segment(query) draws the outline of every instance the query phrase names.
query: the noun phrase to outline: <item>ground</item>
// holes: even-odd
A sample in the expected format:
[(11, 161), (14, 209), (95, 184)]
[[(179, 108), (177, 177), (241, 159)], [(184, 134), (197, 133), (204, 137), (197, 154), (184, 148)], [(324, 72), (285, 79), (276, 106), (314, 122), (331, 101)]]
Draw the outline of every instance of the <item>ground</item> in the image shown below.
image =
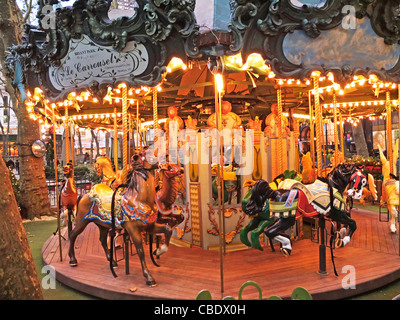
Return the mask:
[[(42, 273), (42, 269), (44, 265), (42, 261), (41, 252), (42, 247), (45, 242), (57, 228), (57, 220), (54, 218), (41, 219), (43, 220), (24, 222), (24, 224), (27, 234), (29, 244), (31, 248), (32, 254), (40, 282), (42, 281), (43, 277), (47, 275), (46, 273)], [(58, 282), (57, 281), (55, 289), (49, 289), (43, 290), (44, 300), (94, 300), (98, 299), (73, 290)], [(390, 300), (400, 294), (400, 280), (398, 280), (389, 285), (369, 293), (361, 295), (351, 299), (354, 300)], [(378, 206), (365, 206), (359, 206), (364, 209), (378, 212)]]

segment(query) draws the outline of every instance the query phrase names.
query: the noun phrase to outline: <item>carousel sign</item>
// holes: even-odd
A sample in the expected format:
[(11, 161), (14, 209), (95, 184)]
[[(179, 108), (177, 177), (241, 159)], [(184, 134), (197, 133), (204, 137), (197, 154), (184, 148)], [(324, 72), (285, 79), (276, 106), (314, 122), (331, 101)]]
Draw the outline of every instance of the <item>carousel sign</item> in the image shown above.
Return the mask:
[(114, 81), (116, 77), (128, 79), (138, 76), (144, 73), (149, 64), (149, 55), (145, 46), (132, 41), (127, 43), (123, 51), (119, 52), (111, 47), (101, 46), (90, 40), (86, 35), (79, 39), (70, 39), (70, 49), (68, 53), (62, 60), (60, 66), (51, 66), (49, 69), (49, 79), (54, 88), (58, 90), (72, 89), (89, 85), (91, 81), (96, 81), (100, 83), (108, 82), (109, 83)]

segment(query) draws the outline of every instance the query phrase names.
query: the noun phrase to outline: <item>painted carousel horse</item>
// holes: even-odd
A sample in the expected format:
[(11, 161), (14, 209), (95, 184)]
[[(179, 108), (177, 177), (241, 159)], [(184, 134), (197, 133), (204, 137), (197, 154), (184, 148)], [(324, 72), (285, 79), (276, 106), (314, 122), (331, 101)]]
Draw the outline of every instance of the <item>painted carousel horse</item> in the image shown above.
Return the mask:
[(396, 222), (398, 214), (399, 198), (399, 180), (394, 179), (394, 176), (390, 172), (390, 162), (387, 160), (380, 147), (379, 146), (380, 157), (382, 165), (383, 182), (382, 187), (381, 206), (384, 206), (386, 203), (390, 216), (390, 229), (392, 233), (396, 233)]
[[(231, 164), (223, 167), (223, 171), (224, 189), (223, 188), (224, 196), (224, 202), (230, 204), (231, 204), (234, 191), (238, 189), (238, 176), (236, 175), (236, 171), (233, 165)], [(217, 178), (217, 166), (214, 164), (211, 170), (213, 178), (212, 181), (212, 194), (217, 204), (218, 193)]]
[(119, 186), (122, 182), (122, 171), (120, 170), (114, 171), (112, 164), (111, 159), (105, 156), (101, 156), (96, 159), (96, 163), (94, 165), (97, 175), (101, 178), (101, 182), (107, 185), (113, 189), (114, 189)]
[(302, 166), (303, 166), (302, 173), (302, 180), (303, 184), (308, 184), (313, 183), (316, 179), (316, 171), (313, 167), (311, 158), (310, 153), (311, 152), (306, 152), (308, 153), (304, 154), (301, 160)]
[(356, 229), (356, 223), (348, 214), (345, 210), (345, 202), (342, 195), (347, 187), (347, 194), (355, 199), (359, 199), (363, 189), (367, 182), (367, 178), (374, 179), (368, 176), (365, 169), (361, 169), (353, 165), (340, 164), (331, 171), (326, 179), (320, 178), (310, 185), (304, 185), (300, 182), (290, 179), (283, 180), (280, 184), (278, 190), (273, 190), (267, 181), (261, 180), (254, 185), (251, 197), (245, 208), (244, 212), (249, 215), (252, 216), (261, 212), (269, 199), (269, 207), (272, 216), (277, 218), (276, 222), (267, 228), (265, 231), (266, 236), (275, 240), (281, 243), (281, 250), (284, 255), (289, 256), (292, 250), (290, 238), (283, 232), (295, 224), (296, 219), (302, 216), (311, 217), (321, 214), (329, 216), (332, 220), (349, 226), (349, 233), (343, 238), (338, 238), (335, 244), (339, 247), (348, 244), (352, 235)]
[[(269, 201), (267, 199), (262, 209), (258, 214), (252, 216), (252, 218), (248, 224), (240, 230), (240, 239), (242, 243), (248, 246), (262, 251), (264, 250), (260, 243), (259, 237), (263, 233), (265, 229), (273, 223), (276, 219), (275, 217), (270, 215), (269, 205)], [(284, 179), (295, 179), (301, 181), (301, 176), (297, 174), (295, 170), (291, 171), (287, 170), (284, 173), (275, 178), (273, 182), (269, 183), (272, 190), (277, 190), (279, 183)], [(241, 203), (243, 212), (245, 210), (246, 206), (248, 202), (249, 202), (253, 192), (253, 186), (257, 183), (253, 180), (248, 180), (243, 184), (243, 188), (248, 187), (248, 191), (243, 198)], [(256, 189), (254, 192), (259, 192)]]
[(159, 165), (159, 170), (161, 178), (161, 188), (157, 188), (156, 196), (155, 200), (158, 208), (158, 216), (157, 223), (167, 224), (173, 229), (177, 225), (181, 223), (184, 219), (183, 213), (176, 212), (174, 204), (177, 198), (179, 189), (180, 189), (181, 185), (179, 178), (185, 171), (177, 165), (172, 163), (165, 163)]
[[(110, 226), (114, 231), (114, 223), (117, 227), (121, 227), (126, 230), (135, 246), (141, 264), (143, 276), (145, 277), (147, 285), (152, 286), (156, 285), (156, 281), (151, 274), (146, 264), (142, 240), (142, 232), (145, 231), (152, 235), (161, 233), (165, 235), (165, 242), (163, 250), (159, 254), (166, 252), (172, 232), (170, 227), (166, 225), (162, 225), (156, 222), (157, 216), (157, 206), (155, 202), (156, 194), (154, 177), (145, 165), (140, 159), (139, 154), (133, 157), (132, 169), (128, 173), (126, 189), (122, 192), (120, 188), (126, 185), (120, 185), (115, 191), (105, 184), (98, 184), (93, 187), (89, 194), (83, 196), (78, 205), (76, 219), (76, 227), (71, 231), (69, 254), (71, 266), (77, 266), (77, 260), (75, 256), (74, 247), (76, 238), (85, 228), (90, 222), (94, 222), (100, 229), (100, 240), (111, 266), (113, 260), (112, 253), (108, 248), (107, 243), (107, 237)], [(115, 199), (115, 206), (111, 205)]]
[(61, 217), (65, 225), (68, 221), (68, 234), (70, 234), (72, 229), (72, 218), (74, 217), (74, 213), (77, 203), (77, 195), (76, 184), (74, 178), (74, 169), (72, 163), (68, 163), (67, 165), (63, 166), (63, 172), (66, 179), (65, 183), (61, 187), (60, 197)]

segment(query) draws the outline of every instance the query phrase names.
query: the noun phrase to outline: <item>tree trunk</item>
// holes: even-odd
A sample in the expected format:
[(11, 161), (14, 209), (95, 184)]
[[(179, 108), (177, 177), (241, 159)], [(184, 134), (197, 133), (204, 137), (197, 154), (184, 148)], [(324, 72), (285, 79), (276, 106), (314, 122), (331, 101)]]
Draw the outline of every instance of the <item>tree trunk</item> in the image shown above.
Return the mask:
[(40, 133), (39, 126), (37, 122), (29, 118), (26, 108), (18, 108), (17, 112), (18, 122), (18, 140), (20, 160), (20, 180), (21, 192), (20, 205), (22, 218), (23, 217), (30, 219), (51, 213), (46, 180), (44, 168), (44, 159), (33, 156), (31, 149), (32, 143), (40, 137)]
[(93, 129), (91, 129), (92, 141), (94, 140), (96, 145), (96, 157), (98, 157), (100, 152), (100, 148), (98, 138)]
[(0, 194), (0, 257), (0, 300), (36, 300), (43, 299), (43, 297), (27, 239), (13, 191), (9, 176), (9, 172), (2, 158), (0, 156), (0, 190), (3, 190)]
[(357, 155), (359, 155), (365, 158), (369, 157), (369, 154), (367, 145), (364, 134), (363, 126), (361, 120), (355, 127), (353, 124), (352, 128), (353, 136), (356, 148)]
[[(18, 147), (20, 158), (20, 170), (21, 200), (20, 204), (22, 216), (31, 219), (50, 213), (50, 205), (44, 169), (44, 159), (34, 157), (31, 151), (31, 143), (40, 138), (40, 132), (38, 123), (30, 119), (28, 113), (23, 105), (17, 105), (17, 101), (15, 97), (15, 93), (10, 79), (6, 76), (6, 90), (10, 95), (18, 121)], [(0, 0), (0, 5), (2, 9), (0, 12), (0, 37), (1, 47), (6, 48), (20, 43), (21, 36), (23, 31), (23, 26), (21, 13), (15, 1), (5, 0)], [(0, 50), (0, 59), (4, 70), (6, 70), (4, 62), (4, 58), (5, 54), (4, 50)]]
[(81, 133), (79, 129), (77, 130), (78, 138), (79, 148), (80, 152), (79, 152), (82, 156), (83, 152), (83, 148), (82, 143)]

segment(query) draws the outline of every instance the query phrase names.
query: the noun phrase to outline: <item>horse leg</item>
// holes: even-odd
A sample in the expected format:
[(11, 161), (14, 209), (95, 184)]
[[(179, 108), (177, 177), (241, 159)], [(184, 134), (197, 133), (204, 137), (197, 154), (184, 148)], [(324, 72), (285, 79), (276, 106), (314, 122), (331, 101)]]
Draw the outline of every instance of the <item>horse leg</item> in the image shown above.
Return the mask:
[(250, 233), (250, 237), (251, 243), (253, 248), (263, 251), (264, 250), (259, 241), (259, 237), (260, 235), (264, 230), (267, 227), (274, 221), (272, 220), (261, 220), (263, 221), (259, 221), (259, 223), (257, 227), (253, 230)]
[(259, 223), (260, 222), (258, 218), (253, 218), (245, 227), (244, 226), (240, 232), (240, 239), (242, 243), (249, 247), (253, 246), (252, 245), (248, 238), (248, 233), (258, 227)]
[(75, 256), (75, 253), (74, 248), (76, 239), (79, 234), (83, 232), (86, 227), (91, 221), (85, 220), (81, 221), (77, 221), (75, 227), (71, 232), (69, 236), (70, 244), (69, 251), (68, 256), (69, 254), (70, 259), (69, 263), (71, 267), (73, 267), (77, 266), (77, 260)]
[(161, 246), (161, 247), (156, 249), (153, 254), (156, 255), (157, 258), (161, 255), (167, 252), (171, 236), (172, 236), (172, 229), (167, 225), (156, 223), (155, 223), (151, 226), (149, 226), (148, 230), (151, 235), (160, 233), (164, 234), (165, 238), (165, 242)]
[[(99, 229), (100, 235), (99, 239), (106, 255), (107, 260), (110, 261), (111, 257), (110, 255), (110, 251), (108, 245), (108, 228), (105, 227), (98, 224), (97, 225)], [(115, 260), (113, 260), (113, 266), (114, 268), (118, 266)], [(112, 243), (110, 243), (110, 245), (115, 245)]]
[(343, 228), (340, 233), (341, 236), (336, 239), (335, 244), (336, 247), (342, 247), (346, 245), (350, 242), (351, 237), (357, 228), (357, 226), (355, 220), (351, 219), (349, 215), (345, 212), (337, 210), (331, 210), (331, 216), (332, 220), (341, 223), (345, 225), (348, 225), (349, 231), (347, 235), (342, 238), (342, 232)]
[(78, 202), (76, 211), (75, 226), (72, 230), (69, 236), (70, 241), (69, 254), (70, 260), (69, 264), (73, 267), (77, 266), (77, 261), (75, 255), (74, 247), (76, 239), (79, 234), (83, 232), (86, 227), (91, 221), (89, 220), (83, 220), (84, 217), (89, 210), (91, 205), (90, 198), (86, 195), (82, 197), (81, 201)]
[(290, 256), (292, 248), (291, 244), (290, 237), (284, 233), (284, 231), (294, 225), (296, 220), (295, 221), (295, 216), (290, 216), (292, 217), (284, 218), (279, 218), (277, 222), (270, 227), (265, 231), (265, 234), (268, 238), (276, 240), (281, 243), (282, 247), (281, 248), (281, 252), (286, 256)]
[(131, 239), (135, 246), (141, 264), (143, 276), (144, 276), (146, 280), (146, 284), (149, 286), (156, 286), (156, 281), (152, 276), (146, 264), (144, 252), (142, 240), (141, 233), (145, 226), (143, 222), (138, 220), (136, 221), (128, 221), (123, 224), (124, 229), (127, 231)]
[(390, 214), (390, 229), (392, 233), (395, 233), (396, 231), (396, 222), (398, 214), (398, 210), (396, 206), (397, 205), (388, 204), (387, 207)]

